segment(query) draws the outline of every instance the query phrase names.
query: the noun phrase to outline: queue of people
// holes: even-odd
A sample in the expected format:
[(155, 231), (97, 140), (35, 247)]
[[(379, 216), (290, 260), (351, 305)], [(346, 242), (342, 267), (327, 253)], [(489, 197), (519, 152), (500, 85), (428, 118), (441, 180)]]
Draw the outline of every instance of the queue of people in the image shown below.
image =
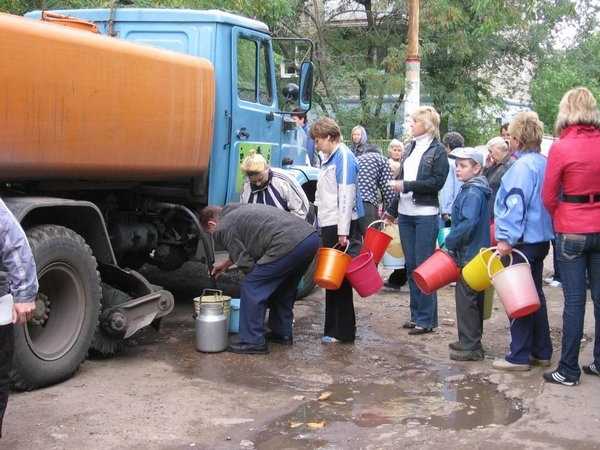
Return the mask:
[[(227, 208), (213, 218), (215, 232), (233, 257), (215, 270), (219, 272), (242, 256), (251, 256), (247, 280), (242, 290), (242, 310), (241, 343), (231, 349), (241, 353), (264, 353), (267, 340), (292, 344), (293, 301), (302, 266), (314, 256), (317, 246), (340, 247), (353, 257), (358, 253), (367, 224), (382, 217), (398, 226), (406, 263), (406, 274), (410, 289), (410, 314), (402, 325), (411, 337), (431, 333), (438, 327), (437, 295), (422, 293), (412, 278), (413, 271), (435, 251), (439, 226), (451, 225), (444, 248), (462, 268), (483, 248), (491, 246), (490, 222), (497, 241), (496, 250), (500, 256), (526, 257), (541, 305), (536, 313), (509, 322), (510, 343), (507, 355), (492, 362), (495, 370), (528, 371), (534, 364), (549, 368), (553, 351), (543, 285), (543, 267), (552, 240), (556, 240), (556, 267), (563, 279), (565, 301), (561, 358), (557, 369), (543, 375), (547, 382), (576, 386), (581, 374), (578, 361), (587, 287), (591, 288), (596, 324), (594, 359), (582, 368), (586, 374), (600, 376), (600, 180), (595, 176), (600, 169), (600, 113), (593, 95), (583, 87), (565, 93), (556, 124), (557, 142), (551, 147), (548, 159), (540, 153), (544, 126), (535, 112), (521, 112), (486, 145), (487, 156), (479, 148), (465, 147), (462, 136), (454, 131), (439, 139), (440, 116), (431, 106), (420, 107), (411, 116), (411, 140), (406, 147), (398, 139), (389, 143), (387, 160), (376, 146), (369, 144), (364, 127), (353, 128), (351, 149), (343, 144), (339, 125), (330, 118), (319, 119), (308, 131), (320, 158), (321, 169), (315, 198), (320, 236), (305, 220), (308, 200), (294, 179), (281, 175), (257, 155), (251, 155), (241, 166), (248, 177), (241, 198), (242, 203), (262, 203), (237, 210), (247, 215), (243, 221), (227, 219), (236, 215)], [(483, 360), (483, 293), (473, 292), (462, 278), (455, 284), (458, 341), (450, 343), (450, 358), (459, 361)], [(352, 343), (357, 335), (352, 286), (345, 280), (339, 289), (326, 291), (323, 343)], [(277, 243), (275, 223), (280, 220), (289, 228), (301, 230), (292, 241), (274, 251), (266, 241)], [(257, 235), (235, 228), (256, 221), (269, 237), (261, 242)], [(233, 227), (248, 240), (236, 238), (227, 243), (228, 227)], [(270, 334), (263, 329), (265, 312), (268, 304), (273, 308), (269, 320)], [(267, 205), (275, 206), (280, 212), (266, 212)]]

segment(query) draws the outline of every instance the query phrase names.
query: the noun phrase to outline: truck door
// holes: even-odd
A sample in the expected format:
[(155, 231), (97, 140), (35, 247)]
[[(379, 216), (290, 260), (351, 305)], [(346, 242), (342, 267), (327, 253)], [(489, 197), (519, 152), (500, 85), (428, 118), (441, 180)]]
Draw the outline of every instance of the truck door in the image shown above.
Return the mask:
[(268, 160), (276, 165), (279, 160), (279, 137), (281, 130), (281, 116), (273, 113), (277, 110), (277, 98), (275, 90), (271, 40), (268, 35), (240, 27), (232, 27), (232, 78), (232, 99), (230, 135), (231, 149), (227, 201), (238, 201), (243, 181), (240, 165), (245, 156), (252, 152), (259, 152)]

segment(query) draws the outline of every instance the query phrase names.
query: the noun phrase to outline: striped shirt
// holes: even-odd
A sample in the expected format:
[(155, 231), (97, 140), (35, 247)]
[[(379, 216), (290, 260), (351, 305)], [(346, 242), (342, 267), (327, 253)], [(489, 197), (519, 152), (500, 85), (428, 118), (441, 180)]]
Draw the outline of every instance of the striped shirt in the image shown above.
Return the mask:
[(269, 178), (267, 183), (263, 186), (258, 187), (253, 185), (246, 178), (240, 198), (240, 203), (259, 204), (263, 204), (276, 207), (293, 214), (300, 218), (305, 219), (309, 210), (309, 201), (300, 184), (284, 170), (272, 167), (269, 171)]

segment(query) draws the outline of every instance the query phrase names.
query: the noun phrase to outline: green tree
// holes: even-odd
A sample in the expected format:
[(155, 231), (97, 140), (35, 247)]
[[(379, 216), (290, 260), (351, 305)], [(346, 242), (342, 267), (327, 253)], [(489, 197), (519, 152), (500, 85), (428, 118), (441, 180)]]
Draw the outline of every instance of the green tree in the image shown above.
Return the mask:
[[(487, 138), (492, 128), (496, 128), (492, 112), (501, 103), (491, 86), (499, 82), (508, 67), (521, 72), (526, 65), (534, 66), (549, 47), (553, 29), (559, 23), (576, 15), (574, 3), (568, 0), (515, 0), (508, 2), (501, 0), (421, 0), (422, 101), (432, 103), (443, 114), (442, 132), (450, 128), (463, 133), (470, 144), (476, 144)], [(318, 43), (317, 62), (319, 69), (318, 85), (319, 103), (326, 112), (335, 114), (342, 121), (353, 121), (343, 127), (347, 130), (355, 123), (365, 124), (373, 137), (384, 137), (387, 122), (397, 110), (403, 97), (405, 47), (407, 31), (405, 2), (390, 0), (345, 0), (333, 2), (314, 0), (301, 5), (302, 12), (308, 17), (307, 26), (288, 32), (310, 35)], [(359, 99), (359, 111), (341, 108), (341, 97)], [(383, 100), (390, 97), (396, 99), (391, 109), (382, 108)], [(510, 85), (512, 80), (504, 80), (504, 84)]]
[(558, 111), (558, 107), (560, 100), (566, 91), (576, 86), (585, 86), (593, 92), (597, 100), (600, 100), (600, 34), (593, 34), (573, 49), (554, 51), (550, 53), (540, 62), (531, 86), (532, 101), (535, 109), (544, 123), (546, 133), (552, 133), (554, 124)]

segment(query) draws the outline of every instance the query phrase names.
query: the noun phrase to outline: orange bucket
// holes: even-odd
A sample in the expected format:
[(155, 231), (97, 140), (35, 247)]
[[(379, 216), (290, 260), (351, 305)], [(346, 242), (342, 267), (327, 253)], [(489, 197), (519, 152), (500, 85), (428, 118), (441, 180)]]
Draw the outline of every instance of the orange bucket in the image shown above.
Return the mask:
[(338, 245), (337, 243), (333, 248), (323, 247), (318, 249), (317, 258), (317, 262), (314, 275), (314, 280), (317, 285), (328, 290), (338, 290), (342, 283), (349, 265), (352, 259), (346, 252), (348, 249), (348, 244), (344, 252), (335, 249)]
[(383, 282), (375, 264), (371, 252), (366, 252), (358, 255), (357, 257), (353, 258), (347, 270), (347, 278), (353, 287), (362, 298), (367, 297), (376, 293), (383, 287)]
[(412, 275), (413, 279), (421, 291), (428, 295), (449, 284), (458, 280), (460, 276), (460, 269), (455, 262), (454, 259), (445, 252), (437, 248), (433, 254), (418, 267), (414, 270)]
[(363, 246), (360, 253), (367, 253), (370, 251), (372, 254), (373, 261), (375, 265), (379, 264), (388, 246), (392, 240), (392, 237), (387, 234), (372, 227), (375, 223), (384, 223), (384, 220), (378, 220), (371, 223), (366, 230), (364, 237)]

